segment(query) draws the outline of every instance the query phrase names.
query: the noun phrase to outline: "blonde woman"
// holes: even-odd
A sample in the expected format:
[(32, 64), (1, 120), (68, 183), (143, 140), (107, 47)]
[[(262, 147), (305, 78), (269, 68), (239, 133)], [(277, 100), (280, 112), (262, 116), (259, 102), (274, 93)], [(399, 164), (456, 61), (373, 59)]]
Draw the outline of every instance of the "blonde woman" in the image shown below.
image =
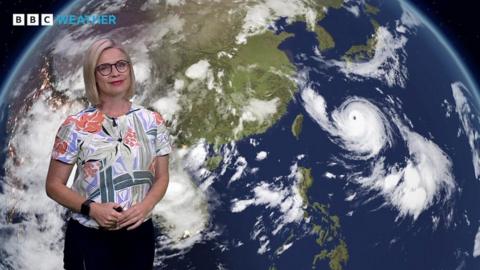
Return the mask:
[[(152, 269), (154, 254), (154, 235), (151, 212), (156, 204), (163, 198), (169, 182), (168, 155), (171, 151), (169, 135), (161, 115), (129, 101), (134, 94), (135, 78), (130, 57), (122, 46), (109, 39), (102, 39), (93, 43), (87, 51), (83, 67), (86, 95), (91, 105), (78, 113), (67, 117), (57, 132), (46, 182), (46, 191), (48, 196), (70, 210), (70, 217), (67, 223), (64, 254), (64, 269)], [(72, 188), (65, 186), (75, 163), (77, 167)]]

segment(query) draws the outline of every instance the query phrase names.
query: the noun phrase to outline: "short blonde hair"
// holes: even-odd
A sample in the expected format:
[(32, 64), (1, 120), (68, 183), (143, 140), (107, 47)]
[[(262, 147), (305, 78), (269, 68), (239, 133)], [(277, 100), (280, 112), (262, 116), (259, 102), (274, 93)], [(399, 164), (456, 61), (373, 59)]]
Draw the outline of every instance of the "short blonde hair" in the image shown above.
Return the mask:
[(129, 89), (128, 89), (126, 98), (130, 99), (134, 95), (135, 87), (135, 77), (133, 69), (132, 62), (130, 57), (122, 45), (118, 43), (111, 39), (101, 39), (94, 42), (88, 49), (85, 56), (83, 68), (84, 81), (85, 85), (86, 96), (88, 100), (92, 105), (96, 105), (100, 104), (100, 101), (97, 86), (95, 74), (95, 70), (97, 65), (98, 60), (102, 52), (108, 49), (113, 48), (119, 49), (126, 57), (130, 64), (130, 72), (131, 84)]

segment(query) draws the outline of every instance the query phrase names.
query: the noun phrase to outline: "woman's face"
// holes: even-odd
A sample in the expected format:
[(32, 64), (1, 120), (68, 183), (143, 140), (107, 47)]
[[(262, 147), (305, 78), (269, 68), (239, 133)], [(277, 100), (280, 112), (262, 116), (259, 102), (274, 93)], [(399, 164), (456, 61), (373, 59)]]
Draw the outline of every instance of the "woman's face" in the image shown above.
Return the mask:
[(130, 63), (126, 62), (127, 58), (122, 51), (116, 48), (111, 48), (103, 51), (98, 59), (95, 72), (97, 87), (100, 96), (123, 97), (125, 96), (131, 84), (130, 70), (131, 68)]

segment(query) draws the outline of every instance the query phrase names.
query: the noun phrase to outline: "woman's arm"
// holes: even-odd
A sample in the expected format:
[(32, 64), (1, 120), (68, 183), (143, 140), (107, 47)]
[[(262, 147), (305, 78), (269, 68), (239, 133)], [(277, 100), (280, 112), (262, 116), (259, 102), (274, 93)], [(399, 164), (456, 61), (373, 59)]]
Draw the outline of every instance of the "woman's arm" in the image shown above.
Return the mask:
[(143, 201), (149, 208), (153, 209), (158, 202), (163, 198), (166, 192), (168, 186), (169, 180), (169, 172), (168, 168), (169, 160), (169, 155), (163, 156), (157, 156), (155, 163), (155, 181), (152, 187)]
[[(66, 186), (69, 177), (74, 165), (64, 163), (54, 159), (51, 159), (46, 181), (46, 192), (48, 196), (60, 204), (76, 212), (80, 212), (81, 204), (87, 199)], [(118, 203), (92, 203), (90, 206), (90, 215), (100, 226), (109, 228), (116, 223), (121, 215), (113, 209), (120, 206)]]
[(166, 192), (168, 185), (169, 181), (169, 177), (168, 164), (169, 164), (168, 155), (162, 156), (157, 156), (155, 162), (155, 180), (151, 188), (146, 196), (142, 202), (135, 205), (130, 208), (121, 214), (123, 215), (119, 220), (119, 228), (123, 228), (128, 226), (128, 230), (136, 228), (142, 224), (146, 216), (152, 211), (155, 206), (164, 196)]
[(74, 166), (73, 164), (68, 164), (61, 162), (57, 160), (51, 159), (46, 181), (46, 192), (49, 197), (65, 207), (66, 207), (76, 212), (80, 212), (81, 205), (86, 199), (80, 195), (66, 186), (67, 181)]

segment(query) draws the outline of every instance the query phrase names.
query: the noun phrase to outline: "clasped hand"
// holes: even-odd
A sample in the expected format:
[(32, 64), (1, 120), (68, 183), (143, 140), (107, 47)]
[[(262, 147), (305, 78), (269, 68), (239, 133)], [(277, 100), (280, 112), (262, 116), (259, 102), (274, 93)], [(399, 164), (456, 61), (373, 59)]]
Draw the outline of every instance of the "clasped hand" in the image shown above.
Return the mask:
[(91, 203), (90, 216), (103, 228), (110, 230), (118, 230), (126, 227), (128, 231), (134, 229), (141, 225), (148, 214), (152, 210), (144, 204), (140, 203), (136, 204), (124, 211), (120, 212), (114, 209), (122, 206), (117, 203)]

